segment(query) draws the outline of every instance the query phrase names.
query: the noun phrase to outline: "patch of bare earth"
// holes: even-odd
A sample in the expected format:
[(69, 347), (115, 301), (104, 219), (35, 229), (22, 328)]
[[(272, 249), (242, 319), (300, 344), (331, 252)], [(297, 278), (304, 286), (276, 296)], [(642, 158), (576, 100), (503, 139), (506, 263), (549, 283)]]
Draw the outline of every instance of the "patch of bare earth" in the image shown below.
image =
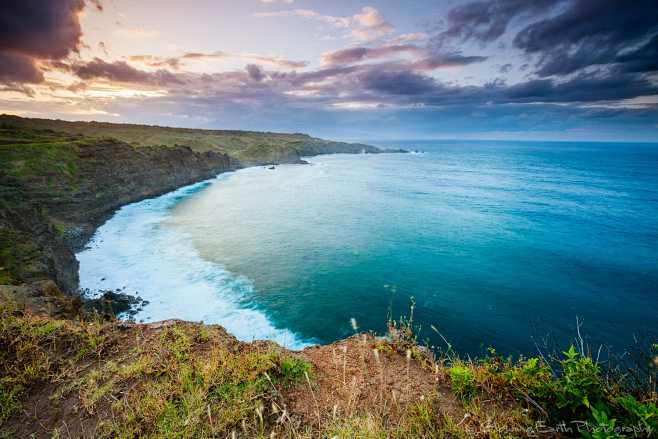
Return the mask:
[(305, 386), (299, 385), (287, 392), (284, 397), (292, 413), (302, 419), (305, 425), (323, 425), (337, 419), (368, 413), (385, 414), (393, 424), (409, 405), (431, 399), (435, 410), (442, 415), (458, 420), (463, 418), (464, 413), (460, 403), (451, 391), (449, 382), (444, 374), (427, 367), (421, 367), (421, 363), (395, 351), (387, 344), (370, 335), (360, 334), (328, 345), (308, 347), (299, 354), (314, 365), (313, 380)]

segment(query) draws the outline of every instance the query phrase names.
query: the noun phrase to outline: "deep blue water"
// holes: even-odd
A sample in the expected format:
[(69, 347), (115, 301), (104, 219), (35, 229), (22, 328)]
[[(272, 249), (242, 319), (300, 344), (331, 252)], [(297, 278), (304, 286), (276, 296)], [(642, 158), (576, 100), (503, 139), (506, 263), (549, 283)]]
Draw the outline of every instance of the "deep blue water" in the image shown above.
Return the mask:
[(334, 155), (310, 159), (312, 166), (286, 165), (273, 170), (254, 168), (220, 176), (217, 180), (124, 208), (100, 230), (92, 248), (80, 254), (82, 286), (91, 288), (127, 286), (152, 302), (138, 318), (149, 320), (177, 317), (221, 323), (243, 338), (271, 337), (294, 347), (310, 342), (328, 342), (350, 334), (349, 318), (355, 317), (361, 329), (383, 330), (390, 304), (395, 315), (408, 312), (410, 296), (416, 299), (415, 319), (432, 344), (441, 344), (429, 327), (433, 323), (461, 352), (477, 353), (491, 344), (504, 353), (535, 353), (534, 338), (550, 334), (562, 346), (575, 337), (576, 315), (585, 322), (582, 330), (593, 344), (604, 343), (622, 347), (631, 344), (633, 333), (658, 329), (658, 146), (638, 144), (434, 141), (396, 143), (403, 147), (424, 150), (424, 154)]

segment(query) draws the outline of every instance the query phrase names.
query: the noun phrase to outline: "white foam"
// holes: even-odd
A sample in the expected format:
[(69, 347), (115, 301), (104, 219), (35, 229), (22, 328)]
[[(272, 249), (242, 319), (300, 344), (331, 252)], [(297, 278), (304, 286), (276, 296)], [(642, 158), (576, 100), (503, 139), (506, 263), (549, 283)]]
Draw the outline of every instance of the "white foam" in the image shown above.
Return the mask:
[(249, 303), (254, 287), (248, 278), (230, 273), (220, 265), (201, 258), (191, 244), (188, 236), (163, 224), (169, 214), (170, 209), (183, 199), (191, 196), (214, 182), (229, 177), (225, 174), (214, 179), (184, 187), (159, 197), (124, 206), (109, 220), (97, 230), (86, 249), (76, 255), (80, 263), (80, 286), (94, 295), (100, 290), (124, 289), (126, 293), (137, 294), (150, 303), (134, 317), (138, 321), (156, 321), (174, 318), (222, 325), (240, 340), (269, 339), (289, 348), (298, 349), (310, 344), (289, 330), (276, 328), (264, 313)]

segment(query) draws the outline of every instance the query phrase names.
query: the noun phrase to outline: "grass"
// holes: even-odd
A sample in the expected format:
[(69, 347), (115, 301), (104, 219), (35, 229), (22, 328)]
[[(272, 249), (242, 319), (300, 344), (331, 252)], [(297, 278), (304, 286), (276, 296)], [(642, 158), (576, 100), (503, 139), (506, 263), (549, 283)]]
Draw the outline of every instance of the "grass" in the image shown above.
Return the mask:
[(5, 130), (0, 130), (0, 146), (4, 143), (22, 144), (28, 142), (44, 141), (51, 137), (58, 142), (63, 140), (57, 136), (68, 136), (67, 141), (89, 138), (98, 139), (114, 139), (131, 144), (136, 147), (185, 145), (199, 152), (210, 151), (225, 152), (235, 159), (246, 164), (257, 162), (278, 162), (279, 158), (288, 154), (314, 155), (327, 152), (328, 148), (345, 152), (359, 152), (363, 149), (374, 150), (369, 146), (327, 141), (298, 133), (283, 133), (225, 130), (209, 130), (165, 127), (130, 124), (119, 124), (96, 122), (70, 122), (58, 120), (38, 119), (28, 119), (15, 116), (0, 115), (0, 128), (4, 126)]
[[(310, 364), (269, 344), (249, 345), (237, 343), (220, 328), (180, 322), (154, 329), (137, 326), (121, 330), (114, 322), (58, 320), (43, 316), (21, 315), (17, 307), (5, 304), (0, 309), (0, 397), (1, 406), (0, 424), (8, 435), (18, 425), (7, 420), (25, 417), (32, 422), (40, 422), (38, 413), (33, 417), (22, 413), (22, 400), (33, 394), (47, 401), (48, 409), (56, 410), (74, 401), (80, 412), (59, 419), (69, 428), (79, 432), (86, 425), (88, 437), (214, 437), (234, 431), (252, 437), (265, 434), (277, 417), (274, 411), (283, 390), (304, 380), (313, 371)], [(50, 431), (62, 430), (62, 425), (58, 425)], [(85, 425), (84, 418), (94, 421)]]
[[(219, 327), (182, 322), (142, 325), (95, 320), (60, 320), (26, 313), (6, 299), (0, 309), (0, 427), (5, 437), (28, 433), (30, 426), (43, 425), (48, 435), (70, 437), (229, 437), (360, 438), (525, 437), (538, 433), (538, 425), (576, 429), (566, 436), (621, 438), (625, 428), (636, 428), (636, 437), (647, 437), (658, 429), (655, 382), (657, 364), (647, 363), (647, 387), (629, 386), (628, 381), (601, 366), (593, 357), (573, 346), (561, 353), (555, 365), (540, 357), (514, 359), (500, 356), (492, 348), (484, 359), (464, 360), (455, 355), (440, 357), (409, 343), (409, 332), (398, 330), (413, 323), (407, 318), (397, 331), (381, 338), (358, 334), (333, 346), (325, 346), (297, 355), (268, 342), (239, 343)], [(652, 344), (649, 358), (655, 361), (658, 345)]]

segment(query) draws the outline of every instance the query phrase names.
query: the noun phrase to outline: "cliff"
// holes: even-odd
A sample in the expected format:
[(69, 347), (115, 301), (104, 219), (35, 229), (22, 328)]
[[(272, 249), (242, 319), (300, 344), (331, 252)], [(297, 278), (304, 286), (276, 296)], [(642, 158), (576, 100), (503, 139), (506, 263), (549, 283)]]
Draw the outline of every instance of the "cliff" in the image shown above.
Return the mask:
[(139, 125), (56, 121), (44, 119), (27, 119), (14, 116), (0, 116), (0, 190), (3, 195), (0, 210), (0, 283), (17, 283), (53, 279), (64, 292), (75, 293), (78, 287), (78, 264), (73, 252), (83, 247), (96, 228), (121, 206), (170, 191), (182, 186), (213, 177), (222, 172), (247, 166), (286, 163), (303, 163), (302, 156), (335, 153), (382, 152), (373, 146), (328, 141), (301, 134), (266, 133), (219, 130), (197, 130)]

